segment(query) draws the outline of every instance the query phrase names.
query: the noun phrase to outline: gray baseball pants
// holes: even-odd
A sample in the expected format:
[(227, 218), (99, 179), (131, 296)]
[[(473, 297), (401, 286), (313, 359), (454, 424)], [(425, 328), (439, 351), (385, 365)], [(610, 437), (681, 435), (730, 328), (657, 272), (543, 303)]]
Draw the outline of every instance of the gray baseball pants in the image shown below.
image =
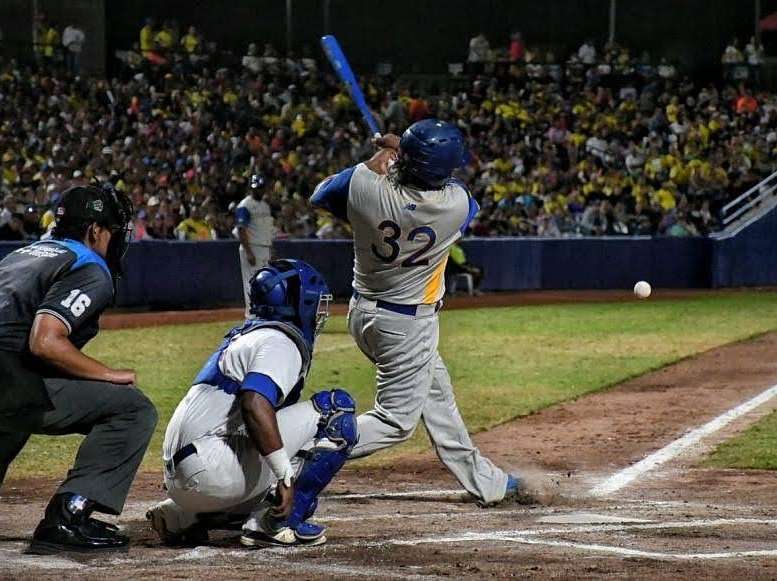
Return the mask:
[(435, 305), (420, 305), (415, 316), (396, 313), (379, 307), (373, 301), (360, 297), (351, 299), (348, 320), (349, 331), (361, 350), (377, 366), (377, 387), (374, 409), (358, 416), (360, 438), (350, 457), (359, 458), (407, 440), (414, 432), (419, 420), (423, 421), (438, 457), (466, 490), (486, 503), (498, 501), (505, 496), (508, 475), (480, 453), (471, 440), (456, 403), (449, 374), (438, 352), (439, 323)]
[(158, 418), (156, 410), (150, 400), (136, 387), (89, 380), (46, 378), (44, 383), (54, 408), (48, 411), (0, 417), (0, 485), (9, 466), (25, 445), (31, 434), (59, 435), (74, 434), (86, 435), (78, 450), (75, 462), (56, 493), (72, 493), (84, 496), (97, 503), (99, 511), (114, 514), (121, 514), (130, 487), (152, 435)]
[[(268, 506), (263, 501), (267, 493), (277, 480), (247, 435), (214, 436), (209, 435), (196, 439), (193, 443), (197, 451), (176, 465), (170, 461), (176, 451), (171, 447), (177, 439), (168, 428), (163, 449), (163, 458), (165, 462), (165, 474), (164, 479), (169, 499), (160, 503), (170, 518), (174, 532), (187, 528), (198, 521), (197, 513), (229, 513), (235, 515), (249, 515), (243, 527), (248, 530), (259, 530), (259, 523)], [(300, 450), (312, 446), (321, 416), (310, 401), (303, 401), (278, 411), (277, 420), (285, 450), (297, 470), (299, 462), (296, 456)]]
[(270, 259), (270, 246), (251, 246), (252, 251), (256, 259), (256, 264), (252, 266), (248, 261), (245, 250), (241, 244), (239, 248), (239, 253), (242, 279), (244, 292), (245, 312), (246, 319), (249, 317), (250, 297), (249, 299), (250, 287), (249, 282), (252, 276), (260, 269), (267, 265)]

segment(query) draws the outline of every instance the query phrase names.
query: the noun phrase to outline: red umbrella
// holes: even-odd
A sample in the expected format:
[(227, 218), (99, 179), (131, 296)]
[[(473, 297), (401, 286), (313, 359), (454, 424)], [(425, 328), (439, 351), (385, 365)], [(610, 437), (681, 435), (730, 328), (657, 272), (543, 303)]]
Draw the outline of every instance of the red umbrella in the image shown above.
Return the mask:
[(772, 31), (777, 30), (777, 11), (767, 16), (759, 21), (759, 29), (762, 31)]

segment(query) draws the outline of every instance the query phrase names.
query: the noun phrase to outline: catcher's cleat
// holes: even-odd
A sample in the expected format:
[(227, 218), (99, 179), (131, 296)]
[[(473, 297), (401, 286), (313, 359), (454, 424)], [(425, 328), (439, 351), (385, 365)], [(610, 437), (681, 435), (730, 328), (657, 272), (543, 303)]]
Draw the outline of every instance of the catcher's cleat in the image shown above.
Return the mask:
[(295, 535), (301, 543), (312, 545), (323, 544), (326, 540), (325, 534), (326, 527), (314, 523), (304, 522), (295, 528)]
[(291, 547), (314, 546), (326, 543), (325, 527), (312, 523), (303, 522), (295, 529), (285, 525), (282, 521), (276, 521), (268, 515), (260, 521), (260, 530), (244, 529), (240, 541), (243, 546), (254, 548), (280, 546)]
[(193, 517), (181, 511), (170, 499), (157, 504), (147, 511), (146, 518), (150, 523), (151, 527), (160, 539), (163, 544), (170, 546), (192, 546), (204, 544), (208, 541), (208, 532), (206, 527), (200, 523)]

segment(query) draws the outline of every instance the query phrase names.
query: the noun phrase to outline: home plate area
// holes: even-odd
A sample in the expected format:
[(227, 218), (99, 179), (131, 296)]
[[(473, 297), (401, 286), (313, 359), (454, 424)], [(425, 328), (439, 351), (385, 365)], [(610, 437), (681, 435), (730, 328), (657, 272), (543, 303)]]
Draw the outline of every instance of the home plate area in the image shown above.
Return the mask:
[(777, 515), (762, 506), (722, 502), (658, 500), (626, 498), (595, 500), (557, 497), (550, 506), (512, 506), (484, 509), (464, 500), (459, 490), (412, 489), (401, 491), (379, 491), (328, 495), (323, 501), (317, 520), (329, 526), (329, 543), (324, 546), (294, 549), (245, 550), (240, 547), (234, 531), (214, 532), (207, 546), (172, 549), (160, 546), (142, 517), (148, 502), (131, 501), (120, 521), (136, 542), (128, 555), (89, 559), (33, 557), (25, 554), (24, 533), (0, 538), (0, 571), (16, 577), (150, 577), (162, 574), (188, 578), (229, 578), (256, 575), (284, 574), (311, 578), (350, 577), (397, 578), (576, 575), (584, 577), (610, 573), (629, 576), (659, 575), (678, 576), (746, 574), (750, 577), (773, 577), (777, 570)]

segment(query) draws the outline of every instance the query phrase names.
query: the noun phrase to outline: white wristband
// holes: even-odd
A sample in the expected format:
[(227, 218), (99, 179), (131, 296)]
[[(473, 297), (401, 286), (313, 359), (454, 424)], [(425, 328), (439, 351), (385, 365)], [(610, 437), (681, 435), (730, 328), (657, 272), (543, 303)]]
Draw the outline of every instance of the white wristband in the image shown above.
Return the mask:
[(265, 462), (269, 465), (275, 476), (279, 481), (283, 481), (286, 487), (291, 486), (291, 482), (294, 472), (291, 463), (287, 454), (283, 448), (281, 448), (264, 457)]

